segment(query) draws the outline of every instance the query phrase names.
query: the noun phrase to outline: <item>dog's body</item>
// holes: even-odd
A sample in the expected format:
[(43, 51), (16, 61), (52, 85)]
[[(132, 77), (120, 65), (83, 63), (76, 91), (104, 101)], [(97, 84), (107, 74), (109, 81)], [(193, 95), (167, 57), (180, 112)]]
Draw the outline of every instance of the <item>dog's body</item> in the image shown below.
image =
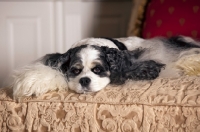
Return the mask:
[[(46, 77), (37, 79), (37, 75), (33, 77), (35, 79), (30, 80), (29, 83), (25, 82), (27, 77), (28, 74), (30, 79), (34, 72), (38, 68), (32, 69), (32, 65), (22, 72), (15, 74), (14, 81), (13, 85), (14, 97), (27, 96), (34, 94), (39, 95), (51, 90), (55, 90), (56, 86), (60, 89), (68, 87), (78, 93), (93, 92), (101, 90), (109, 84), (123, 84), (127, 79), (140, 80), (149, 80), (154, 79), (158, 77), (160, 72), (160, 77), (177, 77), (182, 75), (182, 72), (174, 66), (175, 62), (179, 60), (183, 56), (200, 53), (199, 43), (190, 38), (184, 37), (176, 37), (168, 39), (162, 38), (157, 38), (146, 40), (136, 37), (130, 37), (128, 38), (111, 39), (109, 38), (90, 38), (82, 40), (74, 44), (70, 50), (63, 54), (58, 53), (54, 54), (50, 54), (45, 56), (41, 59), (35, 63), (33, 65), (38, 64), (48, 69), (48, 74), (51, 74), (52, 77), (45, 80)], [(46, 85), (38, 88), (39, 84), (38, 81)], [(47, 74), (41, 72), (37, 74), (43, 75)], [(26, 74), (26, 76), (22, 76), (21, 73)], [(54, 84), (51, 84), (51, 80), (53, 80)], [(59, 88), (60, 84), (62, 84), (61, 88)], [(55, 82), (59, 83), (57, 84)]]
[(107, 46), (110, 48), (116, 48), (120, 50), (124, 50), (133, 51), (138, 50), (137, 53), (133, 53), (135, 54), (140, 53), (141, 50), (144, 51), (139, 57), (139, 61), (153, 60), (160, 63), (165, 64), (166, 64), (165, 69), (164, 67), (159, 75), (161, 77), (176, 77), (181, 76), (179, 75), (183, 73), (179, 70), (174, 66), (175, 62), (186, 55), (196, 54), (199, 53), (200, 49), (200, 43), (190, 38), (190, 37), (179, 36), (177, 37), (173, 37), (168, 39), (166, 38), (162, 38), (144, 39), (137, 37), (120, 38), (116, 39), (93, 38), (89, 38), (79, 41), (72, 46), (72, 48), (82, 45), (86, 44), (90, 45)]

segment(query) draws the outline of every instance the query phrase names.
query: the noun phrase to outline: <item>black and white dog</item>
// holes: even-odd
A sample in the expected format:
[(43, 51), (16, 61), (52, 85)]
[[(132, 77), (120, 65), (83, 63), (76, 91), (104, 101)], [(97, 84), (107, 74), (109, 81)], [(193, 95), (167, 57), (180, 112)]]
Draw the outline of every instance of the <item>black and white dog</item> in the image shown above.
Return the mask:
[(101, 90), (109, 84), (115, 84), (117, 85), (125, 83), (125, 81), (129, 79), (138, 80), (151, 80), (160, 77), (178, 77), (182, 75), (182, 72), (174, 66), (174, 63), (182, 57), (193, 54), (197, 54), (200, 53), (200, 46), (198, 42), (188, 37), (178, 36), (180, 37), (173, 37), (168, 39), (164, 38), (157, 38), (146, 40), (136, 37), (121, 38), (117, 39), (105, 38), (90, 38), (82, 40), (76, 43), (64, 54), (57, 53), (53, 54), (48, 54), (32, 64), (16, 72), (15, 72), (12, 85), (13, 89), (13, 97), (17, 97), (34, 95), (38, 96), (52, 90), (58, 89), (60, 90), (68, 88), (77, 92), (78, 93), (95, 92)]

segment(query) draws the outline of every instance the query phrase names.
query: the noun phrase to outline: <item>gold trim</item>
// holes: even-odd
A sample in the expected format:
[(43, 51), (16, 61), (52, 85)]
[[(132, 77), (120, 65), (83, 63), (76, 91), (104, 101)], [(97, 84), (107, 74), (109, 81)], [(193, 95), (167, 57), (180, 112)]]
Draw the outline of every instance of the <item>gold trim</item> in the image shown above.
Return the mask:
[(148, 2), (148, 0), (133, 0), (133, 5), (131, 18), (129, 24), (129, 26), (127, 34), (129, 36), (137, 36), (141, 37), (141, 33), (143, 21), (145, 13), (145, 8)]

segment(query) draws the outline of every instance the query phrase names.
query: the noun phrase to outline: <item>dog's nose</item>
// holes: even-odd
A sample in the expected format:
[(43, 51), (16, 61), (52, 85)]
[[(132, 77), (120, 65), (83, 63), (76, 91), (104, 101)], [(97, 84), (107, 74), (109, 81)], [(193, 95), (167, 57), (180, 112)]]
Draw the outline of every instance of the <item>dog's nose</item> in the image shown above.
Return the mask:
[(87, 77), (84, 77), (80, 79), (79, 82), (82, 86), (86, 86), (85, 87), (89, 85), (91, 81), (91, 79)]

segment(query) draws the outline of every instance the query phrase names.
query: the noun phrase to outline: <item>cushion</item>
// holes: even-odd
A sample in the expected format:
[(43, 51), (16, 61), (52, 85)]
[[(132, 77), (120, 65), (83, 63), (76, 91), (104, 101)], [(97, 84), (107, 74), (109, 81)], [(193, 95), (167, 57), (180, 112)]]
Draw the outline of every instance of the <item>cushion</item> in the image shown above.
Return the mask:
[(199, 39), (200, 39), (199, 27), (198, 25), (200, 21), (199, 16), (198, 18), (200, 11), (200, 1), (196, 0), (179, 0), (175, 1), (169, 0), (133, 0), (133, 4), (132, 13), (129, 24), (128, 33), (127, 31), (127, 36), (137, 36), (147, 38), (151, 38), (157, 36), (163, 36), (168, 37), (178, 35), (184, 35)]
[(130, 132), (134, 131), (139, 132), (160, 131), (176, 131), (180, 132), (187, 131), (200, 131), (200, 77), (194, 76), (189, 77), (183, 76), (184, 77), (169, 79), (165, 78), (161, 79), (161, 78), (151, 81), (129, 81), (120, 86), (108, 86), (104, 89), (96, 93), (86, 94), (78, 94), (71, 91), (53, 91), (38, 97), (26, 97), (16, 101), (11, 98), (12, 94), (9, 89), (4, 88), (0, 89), (0, 131), (30, 131), (34, 131), (43, 132), (48, 131), (57, 132), (61, 131), (70, 132), (87, 132), (91, 131), (94, 132), (113, 131)]
[(200, 38), (200, 25), (199, 27), (200, 21), (200, 1), (198, 0), (150, 0), (150, 1), (147, 6), (143, 24), (142, 35), (143, 38), (150, 38), (158, 36), (170, 37), (173, 36), (182, 35), (189, 36), (195, 38)]

